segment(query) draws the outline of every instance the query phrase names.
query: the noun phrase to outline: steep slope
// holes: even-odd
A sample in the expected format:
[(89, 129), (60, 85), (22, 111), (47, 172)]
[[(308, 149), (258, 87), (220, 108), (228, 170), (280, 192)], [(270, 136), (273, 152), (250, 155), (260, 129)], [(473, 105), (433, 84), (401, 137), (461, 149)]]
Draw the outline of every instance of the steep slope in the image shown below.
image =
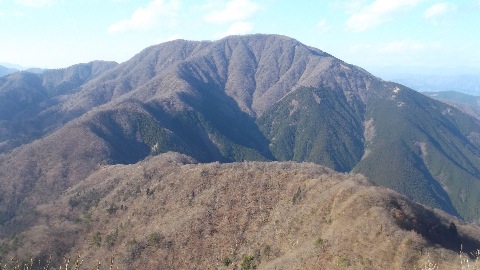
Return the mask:
[(60, 260), (62, 255), (73, 258), (79, 255), (83, 261), (82, 270), (96, 267), (98, 261), (109, 266), (111, 256), (115, 256), (114, 266), (123, 269), (233, 269), (343, 269), (347, 267), (354, 269), (419, 269), (429, 260), (439, 263), (440, 269), (459, 269), (458, 254), (461, 242), (466, 253), (480, 245), (480, 230), (445, 214), (437, 213), (411, 202), (404, 197), (387, 189), (372, 186), (360, 175), (340, 174), (321, 166), (307, 163), (249, 162), (225, 164), (194, 164), (191, 158), (173, 153), (169, 153), (131, 165), (106, 166), (71, 188), (55, 202), (37, 206), (7, 224), (4, 228), (35, 220), (35, 226), (5, 241), (0, 258), (32, 256), (45, 259), (51, 254), (54, 263)]
[(479, 140), (480, 128), (478, 121), (443, 103), (428, 98), (419, 93), (400, 85), (390, 84), (386, 85), (390, 89), (388, 96), (371, 96), (367, 108), (367, 112), (365, 116), (368, 136), (364, 158), (356, 165), (354, 171), (364, 174), (375, 183), (392, 188), (404, 194), (417, 201), (444, 209), (452, 213), (457, 213), (466, 218), (474, 218), (480, 214), (477, 207), (480, 198), (476, 195), (479, 187), (480, 167), (478, 160), (480, 156)]
[(363, 120), (360, 114), (349, 105), (345, 96), (340, 92), (327, 89), (301, 88), (288, 95), (265, 112), (258, 120), (259, 126), (271, 141), (270, 148), (277, 159), (282, 160), (307, 161), (325, 165), (338, 171), (350, 171), (359, 161), (363, 154)]
[[(26, 87), (16, 90), (3, 83), (8, 91), (40, 93), (39, 97), (48, 99), (48, 94), (69, 93), (56, 97), (52, 111), (36, 108), (43, 103), (35, 102), (32, 110), (42, 111), (44, 121), (55, 121), (42, 139), (1, 156), (0, 173), (21, 188), (21, 192), (12, 192), (13, 185), (3, 189), (6, 199), (0, 201), (0, 211), (10, 218), (17, 210), (35, 203), (49, 201), (39, 195), (31, 202), (25, 199), (37, 193), (38, 183), (51, 183), (52, 197), (86, 177), (99, 164), (134, 163), (151, 155), (174, 151), (189, 155), (201, 162), (256, 160), (282, 160), (311, 161), (344, 172), (353, 171), (367, 175), (371, 181), (394, 189), (415, 200), (470, 220), (479, 219), (480, 194), (477, 190), (480, 172), (480, 122), (445, 104), (430, 99), (408, 88), (376, 78), (364, 70), (287, 37), (272, 35), (231, 36), (215, 42), (206, 41), (198, 42), (176, 40), (147, 48), (125, 63), (102, 69), (93, 76), (81, 76), (81, 68), (71, 77), (66, 70), (58, 74), (37, 75), (33, 91)], [(78, 145), (80, 135), (93, 141), (96, 147), (79, 147), (76, 155), (62, 155), (62, 151), (54, 147), (60, 138), (62, 145)], [(12, 172), (11, 167), (30, 168), (29, 161), (41, 165), (41, 172), (19, 175)], [(76, 157), (87, 157), (96, 156), (94, 163)], [(69, 83), (60, 83), (56, 76), (69, 79)], [(46, 83), (38, 78), (49, 78), (56, 83)], [(13, 85), (19, 81), (7, 76)], [(50, 152), (47, 160), (41, 151)], [(47, 175), (59, 175), (55, 181)], [(81, 173), (77, 175), (74, 168), (81, 168)], [(64, 122), (69, 123), (57, 129)]]

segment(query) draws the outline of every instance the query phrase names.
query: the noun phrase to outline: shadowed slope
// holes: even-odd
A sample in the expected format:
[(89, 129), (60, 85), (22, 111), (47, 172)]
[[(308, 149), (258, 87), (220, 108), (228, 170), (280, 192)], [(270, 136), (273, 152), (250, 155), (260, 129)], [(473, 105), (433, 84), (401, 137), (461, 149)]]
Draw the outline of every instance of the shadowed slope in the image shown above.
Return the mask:
[(14, 148), (40, 138), (52, 131), (62, 126), (73, 118), (61, 109), (62, 103), (70, 98), (70, 95), (78, 91), (80, 86), (97, 77), (102, 73), (116, 65), (114, 62), (95, 61), (85, 64), (78, 64), (65, 69), (47, 70), (40, 74), (36, 74), (28, 72), (18, 72), (0, 79), (0, 153), (6, 152)]

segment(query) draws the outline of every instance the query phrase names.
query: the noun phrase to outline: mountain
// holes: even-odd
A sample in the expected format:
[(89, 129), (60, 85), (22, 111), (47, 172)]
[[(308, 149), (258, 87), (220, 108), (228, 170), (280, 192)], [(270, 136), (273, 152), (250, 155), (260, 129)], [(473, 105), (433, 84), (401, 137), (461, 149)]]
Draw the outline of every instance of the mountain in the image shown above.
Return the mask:
[(8, 68), (0, 65), (0, 77), (2, 77), (9, 74), (13, 73), (17, 71), (16, 69)]
[(0, 62), (0, 65), (7, 68), (18, 70), (21, 71), (19, 70), (23, 70), (26, 68), (22, 66), (17, 64), (14, 64), (6, 62)]
[(480, 96), (476, 96), (465, 94), (460, 92), (452, 91), (445, 91), (443, 92), (424, 92), (424, 94), (434, 99), (444, 102), (457, 108), (462, 111), (475, 117), (480, 120)]
[(0, 153), (10, 150), (18, 146), (40, 138), (66, 122), (74, 117), (66, 115), (62, 112), (61, 104), (81, 86), (88, 81), (93, 79), (105, 70), (113, 67), (117, 63), (96, 61), (86, 64), (79, 64), (65, 69), (53, 70), (47, 70), (42, 74), (38, 74), (27, 72), (18, 72), (7, 77), (0, 78), (0, 130), (2, 130), (0, 137)]
[(27, 72), (39, 74), (43, 73), (45, 70), (46, 69), (38, 68), (29, 68), (25, 70)]
[(480, 218), (480, 121), (451, 106), (428, 97), (402, 85), (377, 78), (361, 68), (346, 63), (322, 51), (287, 37), (274, 35), (229, 36), (219, 41), (194, 41), (176, 40), (147, 48), (125, 63), (94, 62), (36, 74), (22, 72), (0, 78), (0, 123), (1, 135), (0, 174), (1, 180), (0, 223), (11, 224), (20, 215), (39, 205), (53, 202), (72, 186), (79, 184), (104, 165), (136, 163), (148, 157), (171, 151), (188, 155), (200, 162), (277, 161), (313, 162), (341, 172), (363, 173), (374, 184), (394, 189), (413, 200), (471, 221)]
[(39, 205), (22, 214), (16, 222), (4, 225), (4, 230), (14, 230), (22, 224), (35, 223), (21, 234), (13, 234), (2, 243), (3, 258), (35, 258), (34, 263), (50, 260), (56, 266), (63, 255), (74, 260), (78, 255), (82, 262), (81, 269), (107, 269), (113, 256), (113, 268), (126, 269), (324, 269), (422, 269), (429, 261), (437, 263), (440, 269), (460, 269), (460, 247), (463, 243), (463, 260), (480, 245), (480, 229), (441, 212), (428, 209), (391, 190), (374, 186), (362, 175), (337, 173), (325, 167), (311, 163), (277, 162), (251, 162), (198, 164), (190, 157), (174, 153), (168, 153), (142, 160), (138, 164), (103, 166), (80, 183), (74, 185), (54, 201)]
[(468, 105), (473, 108), (480, 108), (480, 96), (476, 96), (465, 94), (460, 92), (452, 91), (443, 91), (441, 92), (426, 92), (422, 93), (424, 94), (435, 99), (437, 99), (443, 101), (451, 101), (457, 103)]

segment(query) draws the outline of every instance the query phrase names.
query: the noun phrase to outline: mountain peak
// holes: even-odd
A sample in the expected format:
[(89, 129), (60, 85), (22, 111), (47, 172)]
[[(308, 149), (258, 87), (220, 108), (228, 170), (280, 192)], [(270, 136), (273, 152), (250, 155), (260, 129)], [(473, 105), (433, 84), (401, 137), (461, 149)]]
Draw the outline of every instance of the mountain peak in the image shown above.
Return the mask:
[[(146, 48), (124, 63), (94, 62), (34, 75), (38, 83), (29, 90), (14, 89), (9, 85), (27, 83), (24, 78), (12, 76), (2, 79), (0, 87), (16, 93), (2, 96), (0, 108), (11, 108), (3, 114), (10, 117), (1, 122), (3, 134), (0, 149), (11, 150), (19, 145), (23, 150), (14, 151), (6, 158), (18, 161), (26, 174), (14, 175), (7, 165), (0, 165), (0, 172), (19, 183), (30, 181), (31, 191), (49, 175), (67, 183), (75, 183), (97, 168), (87, 157), (95, 156), (99, 164), (133, 163), (152, 155), (172, 151), (191, 156), (200, 162), (257, 160), (311, 162), (327, 166), (338, 171), (363, 173), (374, 183), (394, 189), (417, 201), (469, 219), (480, 218), (479, 195), (475, 191), (479, 188), (480, 126), (478, 121), (449, 106), (426, 97), (404, 86), (381, 80), (360, 68), (285, 36), (257, 34), (244, 36), (231, 36), (215, 41), (197, 41), (175, 40)], [(30, 164), (41, 164), (42, 174), (28, 175)], [(85, 142), (87, 137), (92, 143), (78, 146), (73, 153), (64, 150), (66, 146)], [(45, 147), (51, 150), (51, 159), (42, 158), (40, 154)], [(27, 98), (29, 93), (38, 93), (38, 98)], [(62, 137), (63, 148), (54, 147)], [(37, 150), (39, 155), (24, 156)], [(9, 191), (14, 201), (21, 200)]]

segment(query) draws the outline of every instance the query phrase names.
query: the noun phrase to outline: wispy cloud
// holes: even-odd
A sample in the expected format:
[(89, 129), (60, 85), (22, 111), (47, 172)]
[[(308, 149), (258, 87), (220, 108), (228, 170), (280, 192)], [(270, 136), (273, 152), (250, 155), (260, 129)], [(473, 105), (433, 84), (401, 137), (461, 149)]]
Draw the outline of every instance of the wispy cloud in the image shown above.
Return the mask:
[(453, 12), (457, 10), (457, 6), (453, 4), (449, 3), (438, 3), (429, 7), (424, 13), (424, 19), (425, 19), (430, 22), (436, 24), (438, 18), (447, 14)]
[(371, 43), (364, 43), (353, 45), (349, 48), (351, 53), (361, 53), (369, 51), (374, 52), (378, 54), (390, 54), (407, 53), (418, 52), (438, 48), (439, 45), (435, 43), (427, 43), (407, 38), (407, 39), (392, 40), (392, 41), (373, 44)]
[(252, 32), (254, 25), (253, 23), (240, 21), (232, 24), (225, 32), (217, 34), (215, 38), (221, 38), (226, 36), (235, 35), (242, 35), (247, 34)]
[(137, 9), (129, 19), (123, 20), (115, 23), (108, 28), (108, 32), (113, 33), (124, 32), (130, 30), (143, 30), (148, 29), (162, 23), (167, 24), (172, 23), (178, 12), (180, 8), (180, 4), (179, 0), (172, 0), (168, 1), (158, 0), (154, 0), (144, 7)]
[(392, 20), (395, 15), (400, 12), (416, 6), (424, 0), (375, 0), (374, 2), (363, 7), (358, 11), (351, 15), (347, 21), (347, 26), (354, 31), (358, 32), (365, 31), (385, 22)]
[(403, 65), (410, 66), (431, 64), (438, 60), (438, 53), (444, 50), (443, 44), (436, 42), (428, 42), (407, 38), (405, 39), (391, 40), (391, 41), (376, 43), (361, 43), (351, 45), (347, 52), (351, 58), (360, 61), (363, 59), (369, 59), (369, 65), (374, 66), (388, 66)]
[(386, 53), (392, 53), (411, 52), (423, 50), (430, 46), (423, 43), (409, 39), (404, 39), (402, 40), (398, 40), (392, 41), (388, 43), (382, 44), (379, 45), (378, 50), (379, 52)]
[(344, 10), (347, 14), (351, 14), (356, 12), (366, 5), (366, 3), (369, 1), (365, 0), (346, 0), (348, 1), (342, 0), (334, 0), (331, 4), (332, 7), (335, 8)]
[(53, 3), (55, 1), (53, 0), (15, 0), (15, 3), (26, 6), (31, 7), (41, 7), (49, 5)]
[(241, 21), (246, 19), (254, 15), (260, 10), (260, 6), (256, 3), (252, 1), (248, 0), (231, 0), (226, 3), (222, 9), (215, 10), (208, 13), (203, 17), (206, 22), (217, 23), (225, 23), (230, 22)]
[(316, 25), (316, 29), (318, 33), (325, 33), (329, 31), (331, 27), (327, 22), (325, 19), (321, 19)]

